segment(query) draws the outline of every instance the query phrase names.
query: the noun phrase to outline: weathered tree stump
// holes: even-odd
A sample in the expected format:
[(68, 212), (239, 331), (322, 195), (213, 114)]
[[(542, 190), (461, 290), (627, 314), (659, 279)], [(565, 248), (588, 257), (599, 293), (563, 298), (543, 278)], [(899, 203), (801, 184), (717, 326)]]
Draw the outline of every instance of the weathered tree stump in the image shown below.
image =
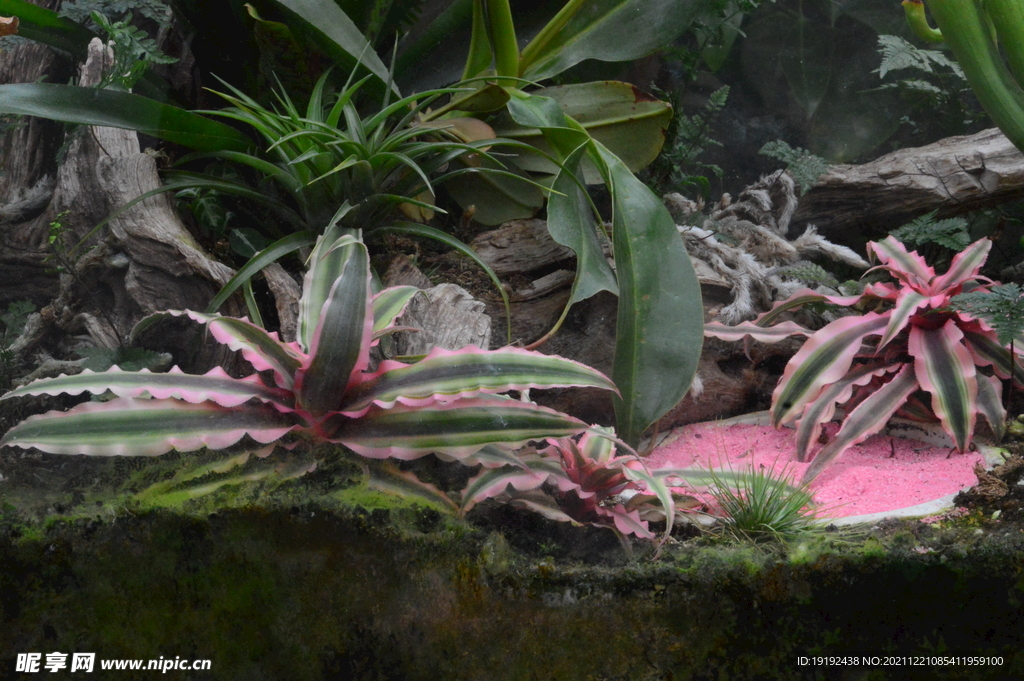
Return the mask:
[[(107, 347), (124, 341), (135, 324), (145, 315), (168, 309), (204, 309), (217, 290), (232, 276), (233, 270), (209, 256), (181, 222), (166, 195), (158, 195), (141, 202), (109, 222), (104, 231), (93, 235), (93, 227), (140, 194), (162, 186), (154, 157), (142, 151), (135, 131), (89, 126), (75, 127), (65, 134), (61, 125), (28, 117), (26, 125), (8, 131), (0, 140), (5, 175), (0, 186), (0, 278), (1, 304), (28, 297), (46, 306), (36, 338), (85, 332), (96, 346)], [(0, 54), (0, 82), (31, 82), (61, 66), (42, 45), (26, 44)], [(79, 84), (86, 87), (97, 84), (112, 61), (112, 53), (95, 39), (80, 73)], [(50, 224), (60, 223), (58, 238), (65, 252), (84, 240), (80, 248), (64, 262), (55, 262)], [(179, 334), (164, 334), (159, 349), (180, 350), (184, 340)], [(59, 281), (52, 272), (59, 265), (74, 275)], [(63, 139), (66, 152), (58, 167), (56, 158)], [(24, 342), (21, 349), (29, 353), (35, 346)], [(23, 64), (36, 64), (34, 71)]]

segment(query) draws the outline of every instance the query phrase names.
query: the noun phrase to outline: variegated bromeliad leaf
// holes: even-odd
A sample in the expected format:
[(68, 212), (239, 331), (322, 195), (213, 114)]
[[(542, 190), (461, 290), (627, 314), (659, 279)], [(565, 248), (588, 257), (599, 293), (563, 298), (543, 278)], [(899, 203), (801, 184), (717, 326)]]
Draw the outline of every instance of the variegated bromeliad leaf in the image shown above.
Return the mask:
[(580, 386), (616, 390), (612, 382), (598, 371), (567, 359), (514, 348), (486, 351), (472, 346), (456, 351), (436, 349), (412, 365), (389, 360), (370, 370), (370, 348), (391, 329), (416, 290), (406, 286), (372, 294), (367, 248), (355, 238), (333, 227), (316, 243), (304, 281), (297, 342), (286, 342), (247, 320), (190, 311), (168, 312), (206, 325), (214, 339), (241, 353), (259, 373), (237, 380), (218, 368), (203, 375), (188, 375), (177, 369), (164, 373), (111, 370), (40, 380), (6, 394), (2, 399), (41, 394), (114, 393), (113, 401), (84, 403), (68, 411), (32, 416), (6, 432), (0, 444), (53, 452), (101, 455), (158, 455), (170, 451), (228, 447), (247, 435), (259, 443), (275, 443), (291, 433), (309, 440), (341, 444), (365, 457), (411, 459), (435, 452), (454, 458), (467, 458), (493, 442), (511, 446), (552, 437), (565, 437), (585, 432), (587, 424), (559, 412), (500, 394), (510, 390)]
[[(893, 415), (922, 416), (939, 422), (959, 451), (966, 451), (972, 442), (977, 414), (984, 415), (997, 437), (1002, 437), (1005, 421), (1000, 381), (1012, 377), (1017, 385), (1024, 385), (1024, 370), (1019, 363), (1020, 345), (1011, 353), (987, 322), (950, 307), (951, 299), (965, 290), (985, 291), (995, 283), (979, 274), (992, 245), (988, 239), (978, 240), (956, 255), (946, 273), (939, 275), (916, 251), (910, 251), (893, 236), (868, 244), (868, 254), (896, 281), (868, 284), (858, 296), (831, 296), (808, 290), (800, 290), (754, 321), (731, 327), (712, 322), (705, 325), (705, 335), (737, 341), (747, 336), (763, 342), (776, 342), (787, 336), (802, 335), (809, 337), (800, 350), (791, 358), (773, 395), (771, 418), (775, 427), (797, 420), (797, 459), (804, 462), (822, 424), (832, 419), (838, 405), (845, 405), (846, 417), (838, 435), (817, 453), (803, 480), (808, 483), (845, 450), (879, 431)], [(856, 310), (814, 332), (793, 322), (775, 323), (783, 312), (816, 301)], [(879, 338), (869, 345), (868, 337)]]

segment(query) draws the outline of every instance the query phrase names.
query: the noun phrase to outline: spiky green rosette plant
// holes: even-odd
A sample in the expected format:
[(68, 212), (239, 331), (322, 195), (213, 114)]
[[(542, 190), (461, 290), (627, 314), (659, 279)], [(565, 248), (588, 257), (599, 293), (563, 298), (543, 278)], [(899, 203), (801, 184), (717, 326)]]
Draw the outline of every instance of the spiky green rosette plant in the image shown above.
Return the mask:
[(297, 342), (286, 343), (247, 320), (190, 311), (165, 313), (186, 316), (206, 325), (215, 339), (242, 353), (258, 373), (236, 380), (217, 368), (203, 375), (188, 375), (177, 369), (165, 374), (113, 370), (37, 381), (4, 395), (3, 399), (29, 395), (112, 391), (116, 398), (106, 402), (88, 402), (69, 410), (30, 417), (7, 432), (0, 444), (53, 452), (104, 455), (159, 455), (172, 449), (225, 448), (247, 435), (259, 443), (275, 443), (292, 433), (307, 440), (341, 444), (365, 457), (411, 459), (435, 452), (455, 458), (469, 457), (489, 443), (520, 444), (530, 440), (575, 435), (588, 429), (584, 423), (559, 412), (497, 394), (508, 390), (576, 386), (616, 389), (602, 373), (570, 360), (511, 348), (487, 352), (471, 346), (458, 351), (436, 349), (414, 365), (388, 360), (371, 369), (370, 348), (381, 335), (388, 333), (416, 289), (401, 286), (372, 295), (367, 251), (361, 242), (333, 227), (316, 243), (304, 281)]
[[(846, 417), (836, 437), (818, 452), (802, 481), (807, 484), (847, 448), (878, 432), (895, 413), (938, 421), (960, 451), (966, 451), (972, 440), (977, 413), (983, 414), (999, 438), (1004, 422), (1000, 380), (1012, 376), (1018, 384), (1024, 384), (1024, 371), (993, 328), (982, 320), (950, 308), (950, 300), (967, 286), (975, 291), (987, 291), (992, 282), (978, 274), (992, 245), (987, 238), (975, 242), (954, 257), (948, 271), (940, 276), (916, 253), (891, 236), (867, 246), (868, 254), (896, 279), (894, 283), (869, 283), (859, 296), (830, 296), (808, 290), (799, 291), (754, 321), (731, 327), (716, 323), (706, 324), (705, 335), (736, 341), (747, 336), (768, 343), (796, 334), (810, 337), (789, 362), (773, 395), (770, 420), (777, 427), (797, 419), (797, 460), (804, 461), (821, 425), (832, 419), (838, 405), (846, 405)], [(839, 318), (815, 332), (789, 321), (773, 325), (780, 313), (805, 304), (822, 302), (869, 311)], [(881, 336), (875, 344), (866, 344), (867, 337)], [(992, 376), (979, 371), (977, 367), (991, 367)]]
[(532, 453), (521, 454), (513, 465), (485, 468), (469, 482), (463, 491), (462, 513), (466, 512), (483, 500), (504, 495), (510, 503), (536, 512), (550, 519), (613, 529), (621, 538), (631, 534), (646, 538), (653, 538), (647, 519), (664, 519), (666, 523), (665, 537), (671, 532), (675, 511), (675, 499), (662, 478), (648, 472), (637, 455), (616, 455), (613, 431), (596, 427), (581, 436), (577, 442), (570, 438), (548, 439), (549, 446)]

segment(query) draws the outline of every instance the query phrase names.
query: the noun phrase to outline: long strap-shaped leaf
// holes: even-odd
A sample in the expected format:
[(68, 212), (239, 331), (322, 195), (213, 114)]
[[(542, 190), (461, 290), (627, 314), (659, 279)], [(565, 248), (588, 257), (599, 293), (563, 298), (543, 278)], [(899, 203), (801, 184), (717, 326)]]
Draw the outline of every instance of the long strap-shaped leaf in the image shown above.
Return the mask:
[(207, 309), (208, 313), (216, 312), (238, 288), (250, 281), (255, 274), (285, 255), (315, 242), (315, 233), (310, 230), (292, 234), (277, 241), (255, 254), (231, 278), (211, 301)]
[(914, 326), (911, 330), (908, 346), (909, 352), (913, 356), (917, 376), (922, 388), (932, 394), (932, 410), (938, 417), (944, 429), (960, 451), (965, 451), (971, 440), (977, 413), (977, 386), (975, 365), (970, 353), (963, 343), (963, 334), (951, 318), (939, 329), (926, 329)]
[[(332, 226), (318, 239), (309, 259), (309, 266), (304, 277), (299, 309), (297, 340), (305, 351), (309, 351), (326, 302), (335, 283), (342, 274), (352, 252), (356, 247), (357, 239), (340, 228)], [(346, 211), (344, 206), (338, 213), (342, 217)]]
[(868, 313), (863, 316), (846, 317), (836, 320), (814, 334), (789, 361), (778, 386), (774, 392), (771, 413), (772, 424), (777, 427), (795, 418), (811, 400), (818, 396), (824, 386), (840, 379), (846, 374), (866, 335), (881, 334), (888, 322), (888, 317), (874, 313)]
[(457, 458), (472, 454), (488, 444), (497, 443), (520, 445), (532, 440), (554, 437), (568, 437), (586, 430), (586, 424), (574, 418), (547, 408), (510, 399), (492, 398), (472, 398), (426, 408), (419, 408), (397, 405), (390, 409), (373, 408), (361, 418), (349, 418), (342, 415), (333, 416), (320, 426), (324, 436), (333, 442), (343, 444), (359, 454), (373, 458), (393, 457), (405, 460), (414, 459), (436, 451)]
[[(245, 359), (251, 363), (257, 371), (272, 369), (283, 387), (293, 388), (296, 373), (304, 359), (291, 345), (281, 342), (278, 338), (276, 332), (271, 333), (247, 320), (187, 310), (183, 313), (196, 321), (207, 325), (213, 337), (233, 350), (240, 351)], [(171, 315), (183, 314), (171, 311)]]
[(964, 250), (955, 255), (947, 272), (935, 279), (929, 291), (932, 295), (937, 295), (978, 276), (981, 267), (986, 261), (993, 242), (987, 238), (982, 238), (971, 244)]
[(247, 137), (226, 124), (131, 93), (112, 90), (43, 83), (0, 85), (0, 114), (11, 114), (37, 116), (64, 122), (129, 129), (201, 151), (214, 151), (220, 149), (244, 151), (252, 144)]
[(995, 332), (980, 333), (966, 330), (964, 337), (968, 348), (972, 355), (974, 363), (978, 366), (985, 366), (992, 365), (999, 378), (1009, 378), (1012, 373), (1016, 385), (1024, 388), (1024, 369), (1014, 356), (1011, 363), (1011, 355), (1008, 349), (999, 344)]
[(801, 484), (809, 484), (830, 463), (848, 448), (860, 442), (881, 429), (896, 411), (919, 386), (913, 365), (907, 363), (892, 380), (866, 399), (846, 417), (843, 426), (832, 441), (818, 453), (806, 471)]
[[(831, 296), (807, 289), (800, 289), (785, 300), (775, 303), (769, 311), (759, 316), (753, 323), (758, 327), (772, 328), (772, 323), (780, 317), (783, 313), (806, 304), (821, 302), (828, 302), (842, 306), (852, 306), (862, 299), (862, 295), (846, 296)], [(783, 326), (779, 324), (774, 326)]]
[(805, 461), (813, 436), (818, 433), (820, 425), (831, 420), (835, 412), (837, 403), (843, 403), (850, 399), (854, 386), (867, 384), (872, 377), (882, 375), (891, 368), (885, 365), (875, 363), (860, 366), (854, 369), (841, 379), (826, 387), (816, 399), (806, 406), (798, 423), (796, 443), (797, 461)]
[(338, 411), (355, 412), (368, 408), (374, 403), (383, 407), (391, 407), (397, 402), (408, 405), (423, 405), (438, 401), (450, 401), (480, 393), (497, 393), (535, 388), (572, 387), (592, 387), (615, 391), (614, 383), (600, 372), (585, 365), (559, 357), (514, 348), (486, 351), (470, 346), (457, 351), (435, 348), (423, 360), (411, 365), (389, 360), (383, 362), (375, 373), (368, 375), (350, 390)]
[(754, 322), (742, 322), (736, 325), (726, 325), (719, 322), (705, 322), (704, 329), (704, 335), (727, 341), (740, 341), (747, 337), (766, 343), (775, 343), (790, 337), (800, 335), (809, 337), (814, 333), (792, 321), (786, 321), (773, 326), (763, 327)]
[(18, 35), (71, 53), (80, 61), (84, 61), (87, 55), (87, 46), (91, 39), (98, 36), (91, 31), (52, 10), (21, 0), (0, 0), (0, 16), (9, 17), (13, 16), (19, 19)]
[(534, 455), (521, 457), (522, 467), (514, 466), (504, 466), (500, 468), (485, 469), (469, 481), (462, 492), (461, 514), (465, 514), (474, 506), (485, 499), (492, 498), (506, 491), (509, 486), (518, 491), (526, 491), (538, 488), (548, 482), (556, 483), (563, 492), (578, 487), (568, 477), (558, 460)]
[(929, 303), (929, 297), (922, 294), (907, 286), (899, 294), (894, 309), (889, 312), (890, 320), (882, 337), (877, 346), (877, 350), (881, 350), (906, 327), (912, 315)]
[(32, 395), (80, 394), (84, 392), (99, 394), (109, 390), (119, 397), (139, 397), (145, 395), (160, 399), (176, 398), (191, 403), (210, 401), (224, 407), (237, 406), (255, 398), (265, 402), (272, 402), (288, 409), (294, 406), (290, 391), (265, 386), (256, 374), (239, 380), (231, 377), (219, 366), (203, 375), (184, 374), (178, 367), (174, 367), (167, 373), (153, 373), (146, 369), (136, 372), (122, 371), (116, 366), (107, 371), (98, 373), (86, 369), (81, 374), (38, 380), (5, 394), (0, 399)]
[(346, 391), (357, 379), (357, 374), (368, 366), (374, 319), (371, 301), (371, 283), (368, 252), (360, 242), (353, 245), (346, 243), (337, 248), (348, 256), (341, 274), (336, 280), (324, 305), (311, 342), (309, 363), (296, 375), (296, 392), (300, 404), (316, 417), (338, 409), (344, 400)]
[(374, 337), (378, 336), (392, 325), (397, 317), (403, 314), (407, 305), (420, 290), (413, 286), (398, 286), (385, 289), (374, 296), (372, 302), (372, 308), (374, 317), (373, 328)]
[[(868, 242), (867, 247), (868, 254), (875, 257), (887, 269), (896, 277), (923, 288), (928, 286), (936, 276), (934, 269), (915, 251), (910, 253), (903, 244), (892, 235), (878, 242)], [(907, 278), (913, 276), (913, 281)]]
[(978, 410), (985, 415), (997, 442), (1004, 437), (1006, 426), (1006, 413), (1003, 405), (1002, 394), (1002, 383), (997, 377), (978, 374), (976, 378), (978, 386)]
[(87, 402), (66, 412), (50, 412), (28, 418), (7, 432), (0, 442), (0, 446), (34, 447), (50, 453), (67, 454), (149, 456), (160, 455), (171, 450), (190, 451), (205, 446), (215, 450), (231, 446), (246, 434), (261, 443), (274, 442), (300, 424), (295, 415), (283, 413), (268, 404), (244, 405), (228, 409), (209, 402), (191, 404), (175, 400), (142, 400), (127, 398), (119, 398), (106, 402)]

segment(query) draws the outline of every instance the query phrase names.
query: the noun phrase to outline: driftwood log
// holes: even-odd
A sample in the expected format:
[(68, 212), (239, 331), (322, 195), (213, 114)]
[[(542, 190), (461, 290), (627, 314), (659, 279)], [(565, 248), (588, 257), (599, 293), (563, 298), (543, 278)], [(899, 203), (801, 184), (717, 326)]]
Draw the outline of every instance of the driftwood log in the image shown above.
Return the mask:
[(405, 312), (397, 321), (398, 325), (417, 330), (395, 333), (395, 353), (399, 355), (414, 355), (425, 354), (435, 347), (456, 350), (469, 344), (484, 349), (489, 349), (492, 330), (491, 318), (486, 312), (485, 304), (473, 298), (471, 294), (461, 287), (449, 283), (433, 286), (429, 280), (411, 261), (407, 256), (397, 256), (392, 262), (384, 276), (384, 286), (410, 285), (421, 289), (424, 294), (415, 296), (410, 302)]
[(941, 218), (1024, 198), (1024, 157), (999, 130), (993, 128), (968, 136), (950, 137), (923, 147), (901, 149), (864, 164), (832, 166), (802, 198), (793, 218), (794, 226), (814, 224), (827, 236), (870, 228), (876, 231), (888, 231), (932, 210), (938, 210)]

